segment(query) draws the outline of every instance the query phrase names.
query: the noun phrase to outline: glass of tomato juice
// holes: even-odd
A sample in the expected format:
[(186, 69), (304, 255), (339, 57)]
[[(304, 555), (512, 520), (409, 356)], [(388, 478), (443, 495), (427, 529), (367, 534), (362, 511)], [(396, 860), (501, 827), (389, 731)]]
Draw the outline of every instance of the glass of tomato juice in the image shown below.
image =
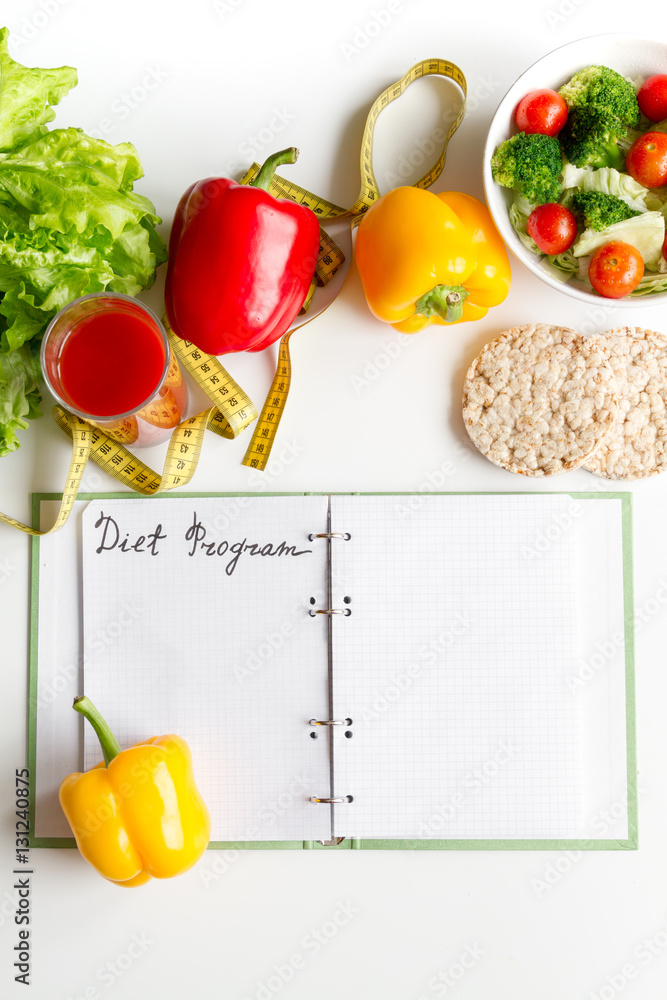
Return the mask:
[(184, 416), (188, 398), (187, 387), (177, 362), (171, 351), (166, 331), (158, 318), (146, 305), (127, 295), (101, 292), (84, 296), (71, 302), (54, 317), (45, 331), (41, 348), (42, 373), (49, 389), (62, 406), (98, 427), (109, 437), (124, 444), (138, 447), (156, 444), (168, 437)]

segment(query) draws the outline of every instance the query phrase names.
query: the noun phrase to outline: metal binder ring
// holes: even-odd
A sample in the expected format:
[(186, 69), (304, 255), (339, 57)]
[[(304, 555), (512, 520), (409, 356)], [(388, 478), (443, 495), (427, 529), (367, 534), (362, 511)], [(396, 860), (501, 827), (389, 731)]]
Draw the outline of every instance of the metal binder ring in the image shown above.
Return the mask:
[(322, 720), (310, 719), (308, 724), (312, 726), (323, 726), (346, 725), (351, 725), (351, 719), (337, 720)]
[(342, 533), (340, 532), (325, 532), (323, 533), (312, 533), (308, 535), (308, 539), (312, 541), (316, 538), (341, 538), (345, 540), (350, 540), (351, 536), (349, 532)]
[(324, 609), (310, 610), (309, 614), (312, 618), (316, 615), (328, 615), (341, 614), (345, 616), (350, 616), (352, 611), (348, 608), (345, 609)]
[(345, 804), (351, 801), (351, 797), (348, 796), (344, 797), (325, 797), (321, 798), (313, 796), (309, 799), (311, 802), (325, 804)]

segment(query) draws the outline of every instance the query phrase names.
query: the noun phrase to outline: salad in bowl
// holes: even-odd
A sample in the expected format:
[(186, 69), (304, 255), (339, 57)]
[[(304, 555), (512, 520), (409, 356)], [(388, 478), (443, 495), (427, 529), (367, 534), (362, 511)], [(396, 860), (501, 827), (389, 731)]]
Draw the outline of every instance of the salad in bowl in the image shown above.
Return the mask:
[[(667, 49), (658, 43), (604, 36), (600, 39), (582, 39), (550, 54), (519, 78), (496, 112), (485, 154), (485, 182), (490, 209), (503, 236), (520, 259), (547, 282), (586, 300), (600, 296), (617, 301), (645, 299), (656, 305), (654, 297), (667, 292), (667, 260), (665, 256), (665, 220), (667, 216), (667, 71)], [(590, 50), (596, 62), (577, 60)], [(547, 63), (557, 63), (563, 54), (561, 73)]]

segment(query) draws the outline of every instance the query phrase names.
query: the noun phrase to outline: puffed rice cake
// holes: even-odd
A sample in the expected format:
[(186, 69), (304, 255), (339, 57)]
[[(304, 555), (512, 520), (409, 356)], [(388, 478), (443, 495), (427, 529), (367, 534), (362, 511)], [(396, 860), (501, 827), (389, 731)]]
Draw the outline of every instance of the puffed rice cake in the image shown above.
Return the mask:
[(667, 469), (667, 336), (655, 331), (634, 327), (624, 327), (608, 331), (599, 338), (604, 344), (604, 349), (617, 382), (620, 403), (617, 416), (595, 454), (586, 460), (585, 468), (597, 476), (613, 480), (636, 480), (656, 475)]
[(579, 467), (594, 454), (615, 419), (617, 404), (615, 378), (597, 337), (587, 339), (572, 329), (548, 324), (526, 324), (507, 330), (486, 346), (473, 362), (466, 376), (463, 393), (463, 419), (471, 440), (484, 456), (503, 469), (527, 476), (546, 476), (561, 473)]

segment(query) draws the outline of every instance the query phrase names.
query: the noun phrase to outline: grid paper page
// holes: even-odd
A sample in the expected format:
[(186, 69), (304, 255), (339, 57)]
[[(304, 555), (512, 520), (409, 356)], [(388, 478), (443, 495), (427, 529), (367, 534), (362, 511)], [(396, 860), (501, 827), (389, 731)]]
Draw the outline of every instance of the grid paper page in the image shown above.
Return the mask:
[[(152, 736), (176, 731), (188, 741), (192, 750), (196, 780), (212, 816), (212, 841), (325, 839), (330, 836), (329, 811), (315, 807), (307, 798), (329, 788), (328, 741), (311, 739), (307, 719), (327, 712), (327, 653), (325, 620), (308, 616), (311, 595), (321, 601), (326, 583), (326, 551), (308, 541), (308, 533), (326, 529), (327, 497), (307, 497), (247, 497), (96, 500), (84, 512), (82, 537), (86, 692), (108, 721), (123, 748)], [(93, 766), (101, 758), (95, 735), (85, 726), (85, 768)], [(282, 541), (303, 555), (275, 554)], [(137, 543), (137, 551), (120, 550), (126, 536), (128, 546)], [(150, 545), (159, 524), (161, 538)], [(238, 550), (241, 542), (258, 548)], [(112, 638), (108, 622), (117, 623)]]
[(577, 646), (575, 553), (578, 522), (566, 516), (568, 497), (556, 496), (416, 496), (332, 497), (332, 531), (351, 533), (350, 540), (333, 542), (334, 607), (350, 607), (351, 615), (334, 619), (334, 717), (353, 719), (347, 737), (342, 726), (335, 731), (335, 794), (353, 796), (353, 802), (336, 807), (335, 835), (369, 838), (516, 839), (571, 837), (580, 832), (582, 818), (578, 719), (570, 680)]
[(578, 573), (583, 585), (579, 587), (581, 645), (573, 679), (574, 694), (582, 720), (583, 797), (586, 827), (596, 838), (625, 839), (630, 833), (628, 791), (626, 672), (626, 648), (624, 622), (622, 508), (621, 499), (607, 497), (603, 499), (572, 499), (569, 507), (571, 516), (578, 519), (580, 544)]

